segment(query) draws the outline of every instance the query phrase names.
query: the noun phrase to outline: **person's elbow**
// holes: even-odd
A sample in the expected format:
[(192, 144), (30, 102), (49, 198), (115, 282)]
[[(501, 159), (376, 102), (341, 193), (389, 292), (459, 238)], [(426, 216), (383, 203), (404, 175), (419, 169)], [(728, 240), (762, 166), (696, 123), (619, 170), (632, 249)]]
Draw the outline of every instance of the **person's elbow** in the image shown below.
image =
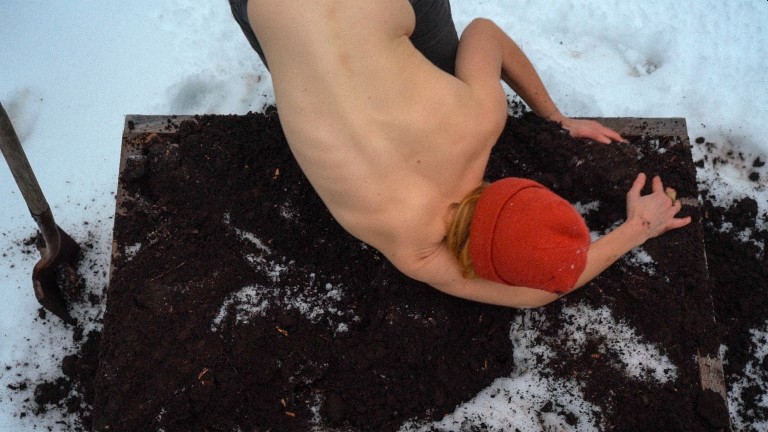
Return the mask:
[(529, 303), (525, 305), (520, 306), (520, 308), (525, 309), (534, 309), (546, 306), (552, 303), (561, 298), (561, 295), (556, 294), (549, 292), (540, 290), (542, 295), (530, 298)]
[(476, 27), (496, 28), (498, 27), (494, 21), (488, 18), (482, 17), (475, 17), (470, 23), (467, 27), (471, 26)]
[(449, 256), (445, 250), (440, 250), (435, 253), (420, 257), (411, 257), (407, 260), (402, 257), (388, 257), (391, 263), (406, 276), (429, 285), (445, 294), (467, 300), (500, 306), (528, 309), (538, 308), (549, 304), (559, 299), (560, 295), (540, 289), (507, 285), (480, 278), (466, 278), (462, 275), (457, 262)]

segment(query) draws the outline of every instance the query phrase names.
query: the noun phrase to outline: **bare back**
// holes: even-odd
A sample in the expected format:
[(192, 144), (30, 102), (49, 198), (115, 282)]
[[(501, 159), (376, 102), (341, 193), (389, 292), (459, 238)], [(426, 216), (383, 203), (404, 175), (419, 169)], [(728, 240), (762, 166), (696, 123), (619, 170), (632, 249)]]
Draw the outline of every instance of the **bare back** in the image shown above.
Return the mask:
[(448, 208), (481, 182), (488, 157), (506, 119), (506, 99), (499, 85), (499, 95), (478, 95), (465, 83), (435, 67), (415, 49), (408, 38), (413, 30), (415, 17), (408, 0), (367, 1), (351, 0), (249, 0), (249, 19), (263, 47), (272, 75), (279, 115), (292, 152), (315, 189), (339, 223), (353, 235), (380, 250), (392, 260), (399, 254), (425, 255), (438, 247), (444, 237)]

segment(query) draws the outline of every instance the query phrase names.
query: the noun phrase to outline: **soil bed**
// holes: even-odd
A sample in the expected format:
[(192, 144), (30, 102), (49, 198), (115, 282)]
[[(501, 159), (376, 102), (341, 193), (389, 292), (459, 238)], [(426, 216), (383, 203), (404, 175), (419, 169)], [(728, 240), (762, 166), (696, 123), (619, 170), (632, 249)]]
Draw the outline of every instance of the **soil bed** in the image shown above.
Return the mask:
[[(98, 370), (93, 381), (94, 349), (69, 358), (66, 375), (83, 390), (85, 401), (93, 404), (92, 421), (86, 412), (85, 428), (102, 431), (164, 430), (169, 431), (309, 430), (314, 426), (358, 430), (395, 431), (407, 420), (438, 420), (497, 379), (515, 371), (510, 325), (525, 312), (454, 299), (402, 276), (377, 252), (351, 237), (335, 223), (297, 166), (287, 146), (274, 109), (266, 113), (237, 116), (200, 116), (184, 123), (168, 118), (167, 133), (127, 133), (125, 144), (135, 149), (121, 170), (112, 273), (102, 334), (89, 337), (89, 347), (98, 346)], [(581, 382), (585, 399), (600, 408), (599, 419), (606, 430), (721, 430), (728, 421), (720, 395), (700, 387), (697, 356), (717, 356), (721, 335), (748, 345), (748, 335), (723, 287), (736, 281), (722, 275), (729, 249), (718, 249), (721, 243), (740, 246), (715, 234), (715, 226), (734, 217), (705, 200), (708, 220), (703, 220), (687, 137), (629, 136), (631, 143), (606, 146), (572, 139), (556, 125), (527, 114), (511, 118), (492, 155), (486, 176), (491, 180), (509, 175), (534, 178), (575, 204), (599, 207), (583, 213), (592, 232), (603, 232), (624, 217), (624, 196), (637, 172), (660, 175), (686, 199), (683, 213), (694, 217), (693, 225), (644, 244), (652, 269), (623, 259), (582, 290), (538, 311), (548, 324), (541, 327), (541, 337), (557, 340), (568, 325), (565, 309), (579, 305), (607, 308), (646, 342), (657, 346), (677, 368), (675, 379), (662, 382), (631, 379), (614, 367), (618, 356), (601, 348), (604, 340), (587, 340), (588, 349), (575, 352), (562, 345), (546, 365), (553, 375)], [(768, 296), (758, 285), (765, 280), (764, 270), (744, 269), (754, 277), (749, 298), (738, 305), (756, 327)], [(715, 322), (704, 248), (706, 238), (710, 263), (715, 266)], [(725, 369), (731, 378), (749, 360), (735, 358)], [(745, 266), (763, 255), (745, 251)], [(538, 408), (542, 413), (560, 409), (549, 403)], [(480, 420), (466, 430), (484, 430)], [(67, 382), (50, 388), (55, 394)]]

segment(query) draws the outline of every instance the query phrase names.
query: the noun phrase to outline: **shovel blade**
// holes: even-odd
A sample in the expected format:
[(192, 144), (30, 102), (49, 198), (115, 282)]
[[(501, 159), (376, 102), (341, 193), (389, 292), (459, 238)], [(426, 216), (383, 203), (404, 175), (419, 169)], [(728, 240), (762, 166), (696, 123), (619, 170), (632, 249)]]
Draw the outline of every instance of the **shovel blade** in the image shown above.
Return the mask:
[(33, 271), (33, 285), (36, 297), (39, 303), (43, 308), (57, 316), (66, 323), (75, 323), (68, 311), (67, 304), (62, 292), (58, 287), (56, 283), (57, 275), (52, 267), (44, 267), (36, 271)]
[(68, 310), (67, 299), (72, 299), (80, 295), (82, 291), (82, 284), (77, 272), (80, 255), (80, 246), (67, 234), (57, 226), (60, 241), (57, 255), (53, 257), (47, 257), (46, 249), (49, 245), (42, 244), (39, 248), (43, 257), (36, 265), (33, 271), (32, 277), (35, 296), (42, 307), (60, 318), (66, 323), (71, 324), (75, 323)]

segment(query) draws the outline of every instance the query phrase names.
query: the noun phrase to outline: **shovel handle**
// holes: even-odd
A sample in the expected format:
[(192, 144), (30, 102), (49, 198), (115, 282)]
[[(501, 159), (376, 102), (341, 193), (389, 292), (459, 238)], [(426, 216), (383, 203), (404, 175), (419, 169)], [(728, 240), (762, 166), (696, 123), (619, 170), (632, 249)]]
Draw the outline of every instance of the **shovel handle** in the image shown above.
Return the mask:
[(20, 143), (19, 139), (7, 114), (0, 102), (0, 149), (21, 192), (26, 202), (32, 216), (36, 218), (50, 210), (47, 202)]

